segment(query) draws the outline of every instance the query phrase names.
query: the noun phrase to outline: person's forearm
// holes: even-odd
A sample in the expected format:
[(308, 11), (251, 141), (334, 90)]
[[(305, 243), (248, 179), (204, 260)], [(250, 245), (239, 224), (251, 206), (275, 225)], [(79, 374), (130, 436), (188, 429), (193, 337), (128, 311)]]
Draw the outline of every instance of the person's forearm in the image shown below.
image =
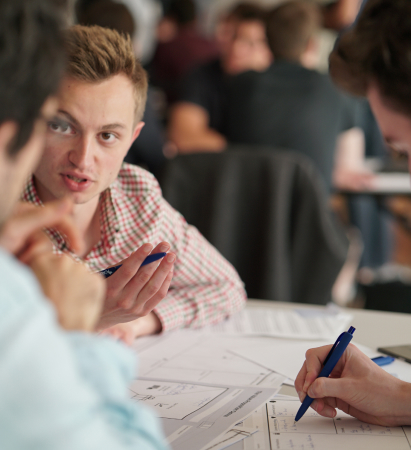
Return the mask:
[(146, 316), (140, 318), (130, 323), (133, 331), (134, 337), (149, 335), (159, 333), (162, 331), (162, 324), (160, 320), (157, 315), (153, 311)]
[(208, 151), (209, 152), (220, 152), (226, 147), (227, 143), (225, 136), (210, 128), (200, 132), (192, 133), (174, 133), (174, 136), (171, 136), (172, 141), (177, 145), (178, 151), (181, 154), (195, 153)]

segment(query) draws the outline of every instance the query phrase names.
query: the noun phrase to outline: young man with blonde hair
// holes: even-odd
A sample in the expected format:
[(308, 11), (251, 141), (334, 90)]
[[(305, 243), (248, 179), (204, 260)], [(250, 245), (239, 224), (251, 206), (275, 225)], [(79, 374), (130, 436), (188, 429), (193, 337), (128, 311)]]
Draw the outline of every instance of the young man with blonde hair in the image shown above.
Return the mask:
[[(122, 322), (133, 322), (129, 325), (112, 329), (127, 341), (136, 336), (181, 327), (197, 327), (220, 320), (239, 310), (244, 305), (245, 294), (241, 281), (232, 266), (192, 227), (163, 198), (157, 182), (153, 176), (139, 167), (123, 164), (123, 160), (133, 140), (137, 138), (144, 124), (141, 120), (144, 109), (147, 86), (146, 74), (134, 56), (130, 41), (115, 31), (96, 27), (75, 26), (66, 31), (65, 39), (68, 56), (68, 65), (58, 96), (59, 105), (57, 115), (49, 122), (45, 152), (37, 169), (25, 189), (23, 199), (39, 205), (68, 195), (74, 202), (72, 218), (80, 231), (81, 249), (77, 254), (94, 271), (121, 264), (121, 268), (107, 280), (107, 296), (99, 328), (104, 329)], [(171, 248), (173, 253), (169, 253), (159, 265), (151, 264), (139, 270), (142, 260), (151, 252), (167, 252)], [(68, 251), (64, 237), (54, 230), (49, 230), (49, 235), (58, 251)]]

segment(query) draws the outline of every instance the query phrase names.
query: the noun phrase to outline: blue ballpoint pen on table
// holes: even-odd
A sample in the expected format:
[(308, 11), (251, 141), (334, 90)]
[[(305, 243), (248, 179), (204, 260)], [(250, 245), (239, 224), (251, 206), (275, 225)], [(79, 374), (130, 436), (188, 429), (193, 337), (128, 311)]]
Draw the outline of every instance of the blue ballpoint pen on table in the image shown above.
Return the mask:
[[(329, 376), (344, 352), (348, 345), (352, 339), (355, 328), (351, 326), (347, 332), (343, 332), (337, 339), (324, 361), (324, 366), (317, 378)], [(303, 401), (299, 409), (295, 418), (296, 423), (304, 414), (310, 406), (314, 399), (307, 395)]]
[[(151, 254), (146, 257), (140, 267), (149, 264), (162, 258), (167, 255), (164, 251), (159, 253)], [(106, 278), (107, 278), (114, 274), (122, 265), (121, 263), (120, 265), (103, 270), (98, 273), (100, 273)]]

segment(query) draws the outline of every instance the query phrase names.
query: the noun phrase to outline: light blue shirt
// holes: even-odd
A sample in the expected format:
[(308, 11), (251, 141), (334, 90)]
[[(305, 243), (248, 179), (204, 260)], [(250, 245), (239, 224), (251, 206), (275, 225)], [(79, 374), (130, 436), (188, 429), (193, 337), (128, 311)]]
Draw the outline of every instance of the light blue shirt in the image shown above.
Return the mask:
[(128, 385), (135, 373), (135, 356), (126, 347), (110, 338), (84, 333), (69, 333), (62, 330), (57, 323), (54, 310), (42, 294), (36, 280), (29, 270), (0, 249), (0, 450), (115, 450), (119, 449), (150, 450), (164, 450), (164, 438), (156, 418), (148, 411), (128, 398)]

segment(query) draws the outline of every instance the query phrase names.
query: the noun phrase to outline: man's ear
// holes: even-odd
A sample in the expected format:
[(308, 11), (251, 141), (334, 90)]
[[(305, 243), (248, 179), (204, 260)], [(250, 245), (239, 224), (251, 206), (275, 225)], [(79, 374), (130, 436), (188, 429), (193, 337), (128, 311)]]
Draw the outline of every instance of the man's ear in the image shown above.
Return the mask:
[(5, 156), (9, 151), (9, 149), (16, 135), (18, 127), (17, 123), (13, 121), (7, 121), (0, 124), (0, 155)]
[(134, 130), (133, 135), (132, 141), (134, 142), (134, 140), (138, 137), (141, 132), (142, 128), (144, 127), (145, 123), (141, 121), (136, 126)]

